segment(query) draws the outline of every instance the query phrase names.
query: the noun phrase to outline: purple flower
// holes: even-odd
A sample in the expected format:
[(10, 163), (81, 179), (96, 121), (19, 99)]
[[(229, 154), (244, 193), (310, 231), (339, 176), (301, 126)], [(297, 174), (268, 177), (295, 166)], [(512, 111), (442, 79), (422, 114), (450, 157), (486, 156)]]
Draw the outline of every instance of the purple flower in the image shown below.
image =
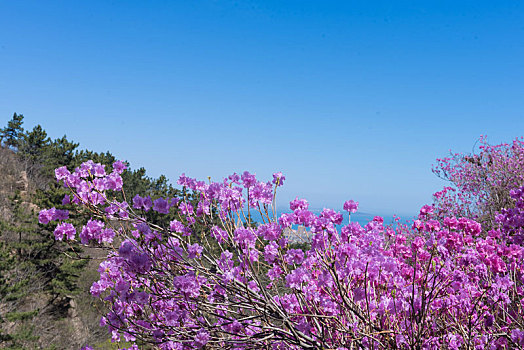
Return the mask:
[(56, 240), (62, 240), (65, 235), (67, 239), (71, 240), (75, 239), (76, 231), (73, 225), (69, 223), (62, 223), (58, 225), (54, 231), (54, 235)]
[(71, 174), (67, 168), (66, 166), (62, 166), (62, 167), (55, 169), (55, 176), (58, 182), (59, 181), (64, 180), (68, 178)]
[(118, 251), (120, 256), (126, 258), (126, 259), (130, 257), (131, 253), (134, 251), (136, 243), (133, 243), (135, 242), (128, 240), (124, 240), (126, 241), (123, 241)]
[(256, 237), (252, 229), (241, 228), (237, 228), (234, 233), (234, 238), (235, 242), (239, 243), (241, 247), (246, 248), (253, 248), (256, 240)]
[(134, 292), (133, 295), (133, 300), (137, 302), (139, 304), (144, 304), (148, 301), (149, 297), (149, 295), (145, 292)]
[(39, 214), (39, 223), (43, 224), (47, 224), (51, 221), (55, 221), (54, 220), (56, 209), (54, 207), (50, 209), (45, 209), (40, 211)]
[(294, 220), (293, 214), (285, 213), (283, 213), (278, 220), (279, 224), (284, 228), (289, 227), (293, 224)]
[(92, 171), (93, 169), (93, 175), (96, 177), (103, 177), (106, 175), (105, 170), (105, 166), (99, 163), (98, 163), (94, 165)]
[(150, 210), (153, 205), (153, 203), (150, 197), (148, 196), (147, 196), (143, 198), (143, 208), (146, 212)]
[(184, 226), (181, 222), (177, 220), (174, 220), (170, 222), (170, 230), (174, 232), (181, 233), (185, 232), (184, 231)]
[(123, 181), (120, 175), (116, 173), (113, 173), (106, 177), (105, 178), (105, 187), (110, 190), (116, 191), (120, 191), (121, 190), (123, 185)]
[(67, 220), (69, 216), (69, 214), (68, 210), (60, 210), (58, 209), (54, 211), (53, 220), (57, 220), (61, 221), (63, 220)]
[(52, 221), (60, 220), (60, 221), (68, 219), (69, 213), (67, 210), (60, 210), (53, 207), (54, 208), (41, 210), (39, 213), (39, 222), (42, 224), (47, 224)]
[(351, 213), (355, 213), (358, 209), (358, 207), (359, 203), (352, 200), (349, 200), (344, 203), (343, 208), (346, 212), (347, 211)]
[(412, 249), (414, 250), (418, 250), (425, 244), (425, 240), (422, 237), (418, 236), (420, 237), (416, 237), (411, 244)]
[(189, 259), (193, 259), (198, 256), (202, 253), (203, 249), (199, 244), (195, 243), (196, 244), (189, 245), (188, 248), (188, 257)]
[(255, 174), (252, 174), (247, 171), (246, 171), (242, 174), (241, 178), (244, 187), (247, 188), (253, 187), (256, 182), (256, 178)]
[(295, 199), (290, 202), (290, 209), (294, 211), (298, 209), (303, 210), (307, 210), (309, 206), (308, 202), (304, 199), (299, 199), (297, 196)]
[(143, 198), (137, 194), (134, 198), (133, 196), (133, 208), (136, 209), (142, 209), (144, 204), (144, 198)]
[(222, 243), (228, 239), (228, 236), (226, 231), (215, 225), (211, 229), (211, 233), (213, 236), (218, 242), (218, 243)]
[(183, 294), (192, 297), (198, 297), (200, 294), (200, 285), (197, 278), (195, 276), (187, 275), (183, 275), (179, 276), (174, 276), (174, 285), (175, 289), (179, 291)]
[(237, 321), (239, 320), (235, 320), (230, 324), (229, 329), (229, 331), (235, 334), (236, 334), (240, 333), (243, 329), (244, 328), (240, 322)]
[(278, 254), (278, 246), (273, 240), (271, 243), (265, 246), (264, 251), (264, 257), (267, 263), (273, 263)]
[(236, 173), (234, 173), (230, 175), (229, 174), (228, 179), (233, 183), (240, 184), (240, 176)]
[(365, 297), (365, 290), (362, 288), (358, 287), (354, 289), (354, 300), (357, 302), (363, 300)]
[(106, 287), (100, 284), (102, 283), (97, 282), (93, 282), (92, 287), (91, 285), (90, 291), (91, 295), (96, 296), (94, 297), (99, 297), (101, 294), (107, 287)]
[[(302, 318), (298, 324), (297, 325), (297, 329), (299, 330), (306, 335), (309, 334), (312, 327), (311, 326), (307, 321), (306, 318)], [(341, 350), (342, 350), (342, 348), (338, 348)]]
[(304, 259), (304, 252), (300, 249), (292, 249), (288, 250), (284, 258), (284, 261), (288, 264), (302, 264), (302, 263)]
[(434, 207), (429, 205), (424, 205), (420, 210), (419, 216), (420, 218), (431, 215), (434, 211)]
[(283, 272), (281, 268), (277, 265), (273, 265), (275, 266), (269, 270), (267, 274), (271, 281), (273, 281), (278, 278)]
[(98, 242), (102, 242), (111, 243), (112, 242), (115, 235), (115, 233), (112, 229), (108, 228), (104, 229), (98, 239), (100, 241)]
[(196, 334), (194, 342), (195, 346), (195, 347), (200, 348), (204, 347), (208, 342), (210, 338), (210, 336), (208, 332), (202, 329)]
[(412, 229), (418, 229), (416, 230), (421, 231), (424, 227), (424, 223), (420, 220), (414, 220), (413, 224), (412, 225)]
[(123, 280), (119, 280), (115, 285), (115, 291), (122, 295), (126, 295), (129, 290), (130, 286), (129, 283)]
[(100, 221), (94, 220), (89, 220), (87, 224), (83, 227), (80, 233), (81, 243), (84, 244), (88, 244), (90, 240), (95, 239), (99, 239), (99, 236), (102, 232), (103, 226), (104, 228), (104, 223)]
[(460, 348), (463, 343), (463, 339), (460, 335), (451, 333), (449, 333), (448, 336), (448, 340), (450, 349), (457, 350)]
[(63, 199), (62, 201), (62, 205), (67, 205), (71, 203), (70, 196), (66, 194)]
[(168, 201), (162, 198), (159, 198), (154, 201), (153, 211), (154, 210), (158, 212), (158, 213), (169, 214), (169, 207), (170, 209), (169, 203)]
[(270, 183), (257, 182), (250, 190), (250, 206), (256, 207), (258, 202), (265, 204), (271, 204), (273, 197), (272, 187), (271, 187)]
[(434, 232), (439, 230), (440, 228), (440, 223), (436, 220), (429, 220), (426, 224), (427, 229)]
[(193, 188), (195, 183), (195, 180), (186, 176), (184, 172), (183, 174), (181, 174), (177, 183), (178, 184), (185, 187)]
[[(293, 214), (294, 223), (299, 225), (303, 225), (306, 227), (310, 227), (314, 222), (316, 218), (316, 217), (313, 213), (306, 209), (296, 209)], [(339, 215), (341, 219), (343, 217), (339, 214), (336, 214)]]
[(183, 215), (189, 215), (193, 214), (194, 210), (193, 206), (192, 205), (188, 203), (183, 202), (181, 203), (180, 203), (178, 207), (180, 211)]
[(330, 209), (324, 208), (320, 216), (328, 220), (334, 224), (336, 225), (340, 225), (342, 222), (343, 218), (342, 214), (336, 212), (332, 209)]
[(464, 231), (469, 234), (473, 236), (477, 236), (482, 232), (482, 228), (481, 224), (473, 220), (468, 220), (465, 224)]
[(130, 255), (127, 261), (129, 265), (129, 266), (133, 272), (144, 273), (148, 271), (150, 269), (151, 265), (151, 261), (149, 255), (146, 253), (139, 252), (138, 250), (134, 250)]
[(140, 195), (136, 195), (133, 199), (133, 208), (138, 209), (142, 209), (146, 212), (150, 210), (153, 205), (153, 203), (150, 197), (149, 196), (143, 197), (138, 196)]
[(218, 266), (225, 272), (227, 272), (232, 269), (232, 268), (234, 264), (232, 260), (233, 255), (230, 251), (225, 251), (221, 253), (221, 256), (219, 260), (217, 260)]
[(286, 276), (286, 283), (289, 288), (293, 288), (300, 289), (301, 284), (306, 281), (306, 273), (304, 269), (303, 268), (299, 268), (294, 270)]
[(189, 227), (184, 227), (182, 233), (183, 236), (191, 236), (192, 232), (191, 228)]
[(523, 331), (519, 329), (513, 329), (511, 333), (511, 340), (520, 346), (524, 346), (524, 331)]
[(450, 229), (457, 229), (458, 227), (458, 220), (454, 217), (451, 218), (447, 217), (443, 219), (443, 222), (444, 226), (448, 227)]
[(273, 179), (272, 183), (278, 186), (282, 186), (285, 179), (286, 179), (282, 172), (277, 172), (273, 174)]
[(273, 223), (267, 223), (269, 224), (264, 224), (260, 225), (257, 229), (257, 235), (262, 237), (267, 240), (271, 241), (272, 240), (277, 240), (280, 236), (282, 232), (282, 231), (278, 225), (279, 224)]
[(127, 167), (123, 161), (117, 160), (117, 161), (113, 163), (113, 169), (117, 174), (121, 174), (123, 171), (127, 169)]
[(494, 316), (491, 314), (489, 314), (485, 316), (484, 323), (485, 327), (489, 328), (493, 326), (494, 320)]
[(94, 163), (92, 160), (88, 160), (88, 161), (81, 164), (80, 167), (75, 169), (75, 172), (79, 174), (82, 178), (86, 178), (90, 177), (90, 172)]
[(206, 201), (200, 201), (197, 206), (196, 215), (200, 217), (201, 216), (205, 215), (209, 215), (211, 214), (210, 203)]
[(487, 264), (491, 267), (494, 272), (499, 273), (505, 273), (507, 270), (505, 262), (497, 255), (496, 256), (495, 254), (490, 256), (487, 260)]
[[(290, 202), (291, 213), (283, 214), (277, 223), (270, 218), (255, 227), (242, 222), (245, 203), (258, 206), (270, 200), (275, 186), (281, 185), (285, 177), (275, 172), (272, 182), (258, 182), (253, 174), (234, 175), (222, 182), (209, 184), (182, 176), (179, 181), (193, 191), (193, 197), (199, 204), (194, 209), (181, 201), (135, 196), (132, 207), (166, 213), (175, 204), (182, 217), (169, 223), (169, 233), (127, 209), (127, 202), (118, 203), (110, 193), (107, 202), (95, 192), (119, 186), (106, 183), (106, 178), (119, 176), (116, 166), (111, 175), (103, 176), (101, 165), (86, 161), (72, 176), (65, 168), (56, 170), (57, 176), (71, 184), (72, 202), (83, 209), (94, 209), (97, 220), (89, 220), (79, 234), (83, 243), (112, 241), (116, 234), (97, 214), (103, 214), (107, 223), (121, 228), (137, 239), (124, 240), (117, 251), (107, 245), (108, 250), (113, 249), (99, 268), (100, 279), (91, 285), (91, 293), (103, 299), (110, 307), (102, 322), (117, 339), (125, 339), (132, 345), (141, 336), (153, 339), (161, 350), (209, 347), (231, 340), (258, 339), (267, 331), (262, 321), (249, 317), (263, 304), (276, 306), (289, 315), (290, 326), (318, 341), (320, 328), (330, 329), (325, 338), (331, 348), (344, 349), (348, 343), (344, 333), (349, 332), (360, 337), (363, 347), (380, 347), (380, 342), (407, 348), (413, 334), (409, 328), (413, 314), (421, 312), (428, 279), (435, 285), (443, 285), (426, 306), (435, 320), (441, 319), (445, 328), (433, 321), (421, 326), (420, 341), (429, 349), (462, 348), (466, 341), (456, 334), (457, 323), (474, 315), (476, 326), (471, 331), (472, 346), (482, 348), (488, 346), (512, 348), (524, 346), (524, 333), (516, 323), (500, 324), (499, 315), (520, 316), (503, 310), (524, 305), (521, 267), (524, 250), (519, 242), (524, 220), (524, 190), (513, 191), (511, 195), (519, 202), (499, 212), (499, 224), (492, 230), (453, 210), (447, 212), (440, 207), (425, 207), (414, 225), (383, 226), (383, 218), (375, 217), (365, 228), (354, 222), (338, 229), (343, 215), (327, 208), (318, 216), (309, 211), (307, 201), (297, 198)], [(369, 318), (386, 330), (393, 330), (397, 335), (376, 333), (376, 339), (366, 336), (366, 323), (356, 321), (353, 310), (346, 309), (345, 296), (358, 309), (367, 308)], [(309, 250), (296, 249), (283, 233), (283, 227), (304, 226), (312, 236)], [(73, 239), (76, 234), (74, 225), (61, 221), (54, 231), (56, 240)], [(44, 223), (67, 218), (68, 212), (53, 208), (39, 212), (39, 221)], [(205, 274), (200, 268), (209, 241), (205, 237), (219, 242), (222, 246), (210, 251)], [(267, 348), (291, 349), (287, 340), (267, 341)], [(358, 208), (358, 202), (346, 201), (343, 209), (353, 214)], [(220, 224), (212, 226), (205, 215), (216, 213)], [(289, 287), (277, 293), (264, 293), (261, 288), (269, 289), (284, 286)], [(505, 336), (494, 339), (490, 338), (498, 326)], [(203, 317), (203, 310), (216, 316), (211, 323)], [(256, 276), (265, 272), (268, 281), (260, 283)], [(195, 235), (190, 240), (179, 236), (190, 235), (193, 228)], [(324, 316), (337, 316), (335, 322)], [(249, 189), (247, 195), (242, 185)]]

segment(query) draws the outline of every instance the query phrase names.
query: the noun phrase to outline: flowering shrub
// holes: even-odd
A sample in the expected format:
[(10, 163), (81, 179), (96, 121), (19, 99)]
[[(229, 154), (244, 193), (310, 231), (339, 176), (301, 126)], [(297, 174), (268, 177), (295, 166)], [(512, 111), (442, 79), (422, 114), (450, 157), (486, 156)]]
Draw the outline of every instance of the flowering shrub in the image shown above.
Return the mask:
[(441, 219), (447, 216), (468, 217), (473, 218), (482, 223), (487, 230), (496, 226), (495, 215), (502, 209), (514, 205), (508, 193), (524, 184), (524, 140), (516, 138), (511, 144), (490, 145), (485, 137), (481, 137), (478, 149), (478, 154), (467, 155), (455, 153), (448, 157), (437, 159), (437, 165), (433, 168), (433, 172), (440, 177), (450, 181), (451, 185), (434, 194), (435, 204), (438, 209), (437, 214)]
[[(189, 201), (188, 197), (168, 198), (134, 197), (132, 203), (118, 202), (115, 195), (123, 189), (120, 175), (125, 169), (121, 162), (115, 163), (111, 172), (92, 162), (87, 162), (72, 172), (63, 167), (56, 170), (56, 176), (71, 192), (71, 203), (92, 213), (92, 218), (81, 228), (74, 228), (67, 220), (67, 213), (48, 210), (39, 214), (42, 224), (57, 219), (55, 238), (105, 245), (111, 251), (99, 267), (100, 279), (92, 285), (91, 293), (105, 301), (107, 309), (100, 323), (110, 331), (114, 341), (124, 340), (133, 344), (149, 343), (160, 349), (227, 348), (252, 349), (504, 349), (524, 347), (524, 288), (522, 234), (524, 219), (524, 188), (511, 192), (517, 203), (514, 209), (503, 211), (496, 217), (501, 226), (482, 236), (482, 226), (472, 219), (452, 216), (439, 219), (434, 206), (424, 206), (413, 226), (386, 227), (379, 216), (363, 227), (353, 222), (343, 223), (342, 213), (326, 208), (318, 216), (309, 211), (307, 200), (297, 198), (290, 203), (290, 212), (275, 218), (275, 193), (286, 177), (276, 172), (271, 182), (261, 182), (251, 173), (234, 174), (218, 182), (205, 183), (182, 175), (177, 183), (196, 194), (197, 203)], [(177, 217), (167, 228), (147, 221), (142, 216), (150, 210), (160, 213), (177, 212)], [(296, 226), (304, 226), (309, 232), (309, 249), (300, 249), (288, 242)], [(357, 210), (358, 202), (348, 201), (342, 207), (351, 214)], [(260, 212), (262, 219), (257, 225), (250, 220), (253, 209)]]

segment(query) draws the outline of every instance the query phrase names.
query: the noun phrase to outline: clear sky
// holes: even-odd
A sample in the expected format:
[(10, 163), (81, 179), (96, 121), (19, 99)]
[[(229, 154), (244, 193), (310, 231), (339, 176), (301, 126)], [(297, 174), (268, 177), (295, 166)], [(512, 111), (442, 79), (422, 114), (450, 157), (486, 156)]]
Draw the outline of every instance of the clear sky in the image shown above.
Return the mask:
[(144, 166), (153, 177), (163, 173), (174, 181), (182, 171), (193, 177), (218, 179), (234, 171), (249, 170), (268, 180), (274, 171), (283, 171), (288, 178), (279, 198), (281, 205), (296, 195), (310, 199), (313, 207), (340, 207), (345, 199), (359, 200), (362, 211), (383, 214), (414, 214), (444, 183), (431, 173), (432, 162), (452, 150), (468, 153), (482, 133), (494, 144), (524, 135), (524, 1), (266, 1), (193, 0), (189, 1), (0, 1), (0, 121), (4, 126), (14, 112), (24, 114), (27, 128), (40, 123), (54, 139), (65, 134), (83, 147), (99, 151), (109, 150), (135, 167)]

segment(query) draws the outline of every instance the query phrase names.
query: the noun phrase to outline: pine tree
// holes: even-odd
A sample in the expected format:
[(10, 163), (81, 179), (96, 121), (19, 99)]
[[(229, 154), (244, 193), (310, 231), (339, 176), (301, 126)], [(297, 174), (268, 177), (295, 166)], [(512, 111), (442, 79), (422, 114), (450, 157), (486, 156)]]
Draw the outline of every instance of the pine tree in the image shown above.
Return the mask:
[(12, 118), (8, 123), (7, 126), (0, 130), (0, 140), (3, 146), (14, 149), (18, 148), (20, 136), (23, 134), (24, 130), (22, 126), (23, 124), (23, 115), (15, 113)]
[(40, 125), (36, 125), (32, 130), (27, 132), (20, 135), (18, 143), (18, 152), (19, 156), (25, 159), (26, 161), (31, 162), (45, 163), (47, 160), (47, 156), (46, 152), (49, 147), (51, 142), (50, 139)]
[(8, 349), (18, 349), (35, 347), (38, 337), (33, 334), (31, 327), (31, 321), (38, 313), (40, 309), (30, 307), (30, 303), (25, 302), (35, 293), (33, 287), (42, 283), (40, 276), (34, 266), (35, 261), (31, 261), (35, 247), (30, 237), (34, 234), (34, 225), (30, 224), (33, 218), (25, 211), (19, 191), (11, 199), (11, 218), (4, 220), (0, 220), (0, 255), (2, 262), (0, 266), (0, 276), (2, 284), (0, 288), (0, 299), (2, 306), (0, 314), (0, 324), (10, 322), (9, 332), (0, 330), (0, 336)]

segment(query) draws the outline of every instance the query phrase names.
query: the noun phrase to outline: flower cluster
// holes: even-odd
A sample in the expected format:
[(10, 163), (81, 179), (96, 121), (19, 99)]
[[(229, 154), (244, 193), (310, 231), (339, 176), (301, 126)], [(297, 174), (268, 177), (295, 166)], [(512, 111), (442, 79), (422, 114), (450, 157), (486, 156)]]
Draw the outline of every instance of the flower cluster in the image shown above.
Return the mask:
[[(311, 349), (326, 348), (349, 349), (506, 349), (524, 346), (524, 252), (523, 245), (524, 209), (524, 187), (511, 192), (516, 208), (502, 211), (497, 217), (498, 227), (485, 234), (481, 224), (469, 217), (445, 216), (435, 206), (424, 206), (413, 225), (385, 226), (382, 217), (376, 217), (365, 226), (351, 221), (344, 225), (342, 213), (326, 208), (319, 215), (310, 211), (307, 200), (297, 198), (290, 202), (290, 211), (276, 218), (274, 205), (275, 193), (286, 177), (276, 172), (272, 181), (261, 182), (251, 173), (233, 174), (219, 182), (207, 183), (182, 175), (177, 183), (194, 193), (195, 203), (184, 196), (173, 198), (134, 197), (131, 204), (116, 201), (114, 194), (122, 190), (122, 163), (115, 163), (110, 174), (99, 164), (88, 162), (71, 172), (64, 168), (56, 169), (57, 179), (71, 190), (71, 202), (92, 211), (93, 217), (78, 232), (67, 220), (67, 216), (52, 209), (40, 212), (40, 223), (59, 220), (55, 233), (56, 239), (80, 239), (82, 243), (107, 244), (119, 237), (120, 246), (112, 251), (100, 265), (100, 279), (91, 286), (91, 293), (105, 302), (107, 310), (101, 321), (117, 342), (122, 339), (136, 347), (137, 338), (161, 349), (236, 348), (241, 349)], [(147, 221), (144, 214), (151, 210), (161, 214), (176, 213), (168, 228)], [(299, 227), (306, 231), (309, 238), (301, 245), (291, 244), (289, 238)], [(359, 203), (351, 200), (344, 203), (343, 210), (354, 213)], [(250, 213), (255, 210), (260, 211), (261, 223), (252, 222)]]

